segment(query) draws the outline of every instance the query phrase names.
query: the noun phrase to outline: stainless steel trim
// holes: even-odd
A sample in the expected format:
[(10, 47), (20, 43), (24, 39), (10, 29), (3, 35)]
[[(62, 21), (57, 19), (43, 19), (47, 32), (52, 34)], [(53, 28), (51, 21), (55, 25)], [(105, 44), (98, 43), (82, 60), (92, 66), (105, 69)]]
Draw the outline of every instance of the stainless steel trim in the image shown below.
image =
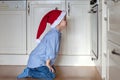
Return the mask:
[[(96, 34), (97, 34), (95, 42), (97, 46), (95, 50), (94, 49), (92, 46), (92, 51), (91, 49), (93, 56), (94, 54), (94, 59), (92, 56), (92, 60), (98, 60), (99, 54), (99, 32), (98, 28), (99, 30), (98, 19), (99, 21), (98, 17), (99, 19), (98, 14), (98, 4), (97, 4), (92, 7), (91, 8), (91, 13), (96, 19), (97, 20), (95, 25), (96, 27)], [(92, 38), (92, 37), (91, 36), (91, 38)]]

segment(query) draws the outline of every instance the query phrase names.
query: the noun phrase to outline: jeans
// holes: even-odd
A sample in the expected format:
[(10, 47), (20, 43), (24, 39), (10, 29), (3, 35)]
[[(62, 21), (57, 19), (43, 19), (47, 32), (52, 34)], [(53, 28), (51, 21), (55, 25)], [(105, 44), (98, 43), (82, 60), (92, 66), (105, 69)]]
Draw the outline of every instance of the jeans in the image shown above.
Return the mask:
[[(42, 67), (32, 68), (25, 68), (24, 72), (17, 76), (19, 77), (16, 78), (20, 79), (18, 78), (27, 78), (28, 77), (37, 78), (41, 80), (53, 80), (55, 78), (55, 74), (51, 72), (47, 66), (40, 66)], [(55, 69), (55, 68), (54, 67), (54, 69)]]

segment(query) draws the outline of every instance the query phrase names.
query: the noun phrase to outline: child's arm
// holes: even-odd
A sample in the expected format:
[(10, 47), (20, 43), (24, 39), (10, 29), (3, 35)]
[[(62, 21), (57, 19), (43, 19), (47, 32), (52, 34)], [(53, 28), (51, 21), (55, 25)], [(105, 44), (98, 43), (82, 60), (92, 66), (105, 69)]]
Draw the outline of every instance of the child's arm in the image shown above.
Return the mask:
[(50, 64), (50, 60), (49, 58), (46, 62), (46, 65), (50, 70), (51, 71), (54, 73), (55, 72), (51, 65)]

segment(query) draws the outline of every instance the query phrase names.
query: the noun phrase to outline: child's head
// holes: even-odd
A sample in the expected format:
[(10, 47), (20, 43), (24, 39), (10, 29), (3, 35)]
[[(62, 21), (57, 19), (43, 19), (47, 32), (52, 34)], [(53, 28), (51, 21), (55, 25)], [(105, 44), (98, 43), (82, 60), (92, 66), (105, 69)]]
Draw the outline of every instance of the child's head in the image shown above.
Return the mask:
[(66, 17), (65, 15), (64, 18), (62, 20), (56, 27), (57, 28), (60, 30), (62, 30), (67, 26), (67, 22)]
[[(37, 36), (36, 38), (38, 39), (44, 31), (48, 22), (49, 23), (51, 24), (51, 28), (55, 28), (56, 27), (61, 30), (66, 26), (66, 11), (56, 10), (52, 10), (50, 11), (43, 17), (41, 21), (38, 29)], [(58, 26), (59, 26), (59, 27), (58, 28)]]

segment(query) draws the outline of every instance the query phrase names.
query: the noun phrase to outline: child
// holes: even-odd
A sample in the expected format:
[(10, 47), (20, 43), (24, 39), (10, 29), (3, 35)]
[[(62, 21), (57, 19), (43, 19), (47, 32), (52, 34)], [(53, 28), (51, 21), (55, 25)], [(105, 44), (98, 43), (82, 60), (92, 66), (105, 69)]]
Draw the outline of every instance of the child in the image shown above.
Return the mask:
[(38, 29), (37, 35), (37, 39), (39, 38), (44, 31), (48, 22), (49, 23), (51, 24), (51, 28), (52, 28), (43, 38), (36, 48), (32, 51), (29, 57), (28, 63), (26, 68), (24, 69), (23, 73), (19, 74), (17, 78), (23, 78), (30, 77), (35, 78), (53, 80), (51, 79), (55, 78), (55, 68), (53, 66), (55, 62), (55, 60), (58, 54), (60, 42), (61, 36), (61, 32), (66, 26), (66, 13), (65, 11), (57, 10), (53, 10), (49, 12), (45, 15), (41, 21), (41, 22)]

